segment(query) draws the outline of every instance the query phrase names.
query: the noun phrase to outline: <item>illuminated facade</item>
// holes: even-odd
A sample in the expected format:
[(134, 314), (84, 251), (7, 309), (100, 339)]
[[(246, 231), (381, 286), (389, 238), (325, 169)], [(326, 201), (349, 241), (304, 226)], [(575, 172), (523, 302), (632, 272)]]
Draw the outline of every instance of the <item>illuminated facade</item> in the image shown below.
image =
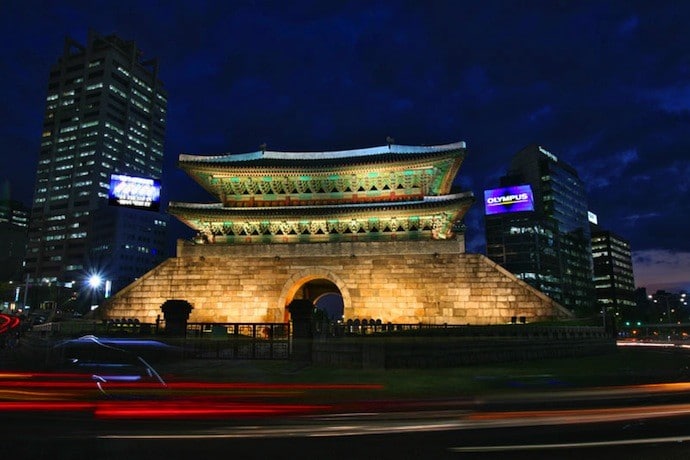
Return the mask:
[(485, 214), (485, 226), (488, 257), (505, 267), (519, 278), (540, 290), (571, 310), (583, 315), (594, 313), (595, 299), (593, 279), (590, 233), (587, 202), (584, 185), (574, 169), (541, 146), (531, 145), (517, 153), (512, 160), (507, 175), (501, 178), (501, 186), (530, 185), (534, 210)]
[[(108, 206), (108, 193), (111, 175), (115, 173), (148, 178), (161, 178), (167, 97), (159, 78), (157, 60), (141, 60), (142, 54), (133, 41), (126, 41), (116, 36), (100, 36), (90, 31), (86, 47), (67, 37), (63, 54), (51, 68), (46, 101), (46, 105), (29, 234), (29, 241), (26, 267), (32, 283), (46, 283), (69, 287), (81, 282), (90, 271), (103, 271), (103, 278), (117, 278), (119, 274), (106, 272), (117, 265), (114, 259), (145, 258), (149, 269), (161, 262), (164, 249), (145, 229), (165, 230), (165, 216), (152, 211), (140, 211), (148, 225), (132, 225), (120, 235), (112, 234), (106, 236), (100, 231), (98, 241), (93, 239), (95, 216)], [(116, 243), (123, 239), (128, 241), (124, 244)]]
[(592, 225), (592, 248), (594, 279), (597, 301), (604, 308), (616, 317), (624, 316), (629, 317), (628, 310), (635, 307), (635, 286), (631, 251), (630, 245), (626, 240), (612, 232), (602, 229), (597, 225)]
[(452, 144), (428, 147), (392, 145), (357, 150), (294, 153), (266, 151), (214, 156), (180, 155), (179, 166), (219, 200), (215, 203), (170, 203), (169, 212), (198, 232), (194, 241), (178, 241), (177, 254), (113, 296), (99, 313), (102, 318), (137, 318), (143, 322), (153, 322), (161, 312), (161, 306), (167, 299), (183, 299), (193, 307), (189, 320), (193, 322), (283, 322), (289, 319), (288, 305), (295, 299), (308, 299), (318, 306), (322, 297), (336, 295), (342, 300), (341, 320), (358, 319), (396, 323), (459, 324), (499, 324), (551, 320), (570, 316), (570, 312), (480, 254), (466, 254), (461, 219), (475, 199), (470, 192), (452, 193), (451, 185), (467, 153), (464, 141)]
[(261, 151), (248, 154), (207, 157), (181, 154), (178, 165), (221, 202), (212, 204), (171, 203), (168, 211), (197, 231), (201, 242), (232, 244), (363, 241), (396, 241), (412, 239), (444, 239), (454, 237), (454, 225), (465, 213), (474, 200), (470, 193), (450, 194), (452, 182), (465, 156), (464, 142), (439, 147), (418, 147), (391, 145), (382, 147), (341, 152), (299, 153)]

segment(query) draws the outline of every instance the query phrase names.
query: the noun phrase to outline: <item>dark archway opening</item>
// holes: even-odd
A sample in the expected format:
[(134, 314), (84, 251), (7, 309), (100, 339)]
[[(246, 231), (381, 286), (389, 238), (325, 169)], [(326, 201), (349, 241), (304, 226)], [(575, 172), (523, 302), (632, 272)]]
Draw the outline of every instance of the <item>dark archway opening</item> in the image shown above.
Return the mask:
[(315, 302), (315, 305), (318, 310), (321, 310), (328, 320), (333, 321), (338, 321), (343, 319), (344, 315), (344, 304), (343, 299), (339, 292), (329, 292), (318, 297)]
[(344, 313), (344, 304), (342, 296), (336, 284), (327, 279), (320, 278), (307, 281), (297, 290), (294, 299), (307, 299), (314, 303), (316, 315), (321, 317), (330, 321), (335, 321), (342, 320)]

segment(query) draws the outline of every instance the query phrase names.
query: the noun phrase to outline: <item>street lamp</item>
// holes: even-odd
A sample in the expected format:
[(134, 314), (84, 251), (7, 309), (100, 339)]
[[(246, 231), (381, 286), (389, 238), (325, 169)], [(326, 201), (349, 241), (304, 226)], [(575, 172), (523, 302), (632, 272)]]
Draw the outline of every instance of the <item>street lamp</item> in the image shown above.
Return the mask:
[[(101, 274), (97, 273), (93, 273), (88, 277), (87, 282), (88, 285), (91, 289), (92, 295), (92, 299), (95, 300), (91, 306), (91, 310), (95, 310), (99, 306), (100, 300), (110, 297), (112, 284), (110, 280), (105, 280)], [(101, 290), (103, 287), (103, 293), (101, 298)]]
[(97, 274), (94, 274), (89, 277), (88, 282), (89, 286), (93, 289), (99, 289), (101, 285), (102, 281), (102, 280), (101, 276)]

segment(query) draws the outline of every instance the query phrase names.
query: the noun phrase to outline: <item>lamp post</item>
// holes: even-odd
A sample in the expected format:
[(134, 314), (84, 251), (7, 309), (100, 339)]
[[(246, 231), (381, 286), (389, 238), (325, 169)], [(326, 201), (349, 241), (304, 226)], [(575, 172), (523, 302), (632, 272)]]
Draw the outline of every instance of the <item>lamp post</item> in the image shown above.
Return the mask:
[(102, 282), (101, 276), (97, 274), (92, 274), (88, 279), (88, 284), (91, 289), (91, 303), (90, 310), (95, 310), (100, 305), (98, 304), (99, 298), (99, 293)]
[(26, 310), (27, 303), (28, 299), (29, 283), (29, 279), (30, 279), (29, 275), (27, 272), (25, 279), (25, 286), (23, 296), (23, 301), (22, 310)]
[[(99, 306), (101, 300), (110, 297), (112, 284), (110, 280), (106, 280), (99, 273), (95, 273), (90, 275), (87, 281), (89, 287), (90, 287), (92, 295), (92, 301), (91, 310), (93, 310)], [(103, 289), (103, 294), (101, 298), (101, 289)], [(94, 297), (96, 300), (95, 304), (93, 301)]]

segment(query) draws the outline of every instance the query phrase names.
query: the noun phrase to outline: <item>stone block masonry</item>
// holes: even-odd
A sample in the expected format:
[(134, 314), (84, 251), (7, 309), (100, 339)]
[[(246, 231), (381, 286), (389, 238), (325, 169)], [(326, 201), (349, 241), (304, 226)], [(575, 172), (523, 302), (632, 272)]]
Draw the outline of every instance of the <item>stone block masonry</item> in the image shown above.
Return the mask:
[(178, 242), (177, 257), (170, 258), (108, 300), (99, 313), (102, 318), (137, 318), (142, 322), (154, 322), (161, 313), (161, 305), (168, 299), (186, 299), (193, 307), (189, 322), (282, 322), (290, 320), (286, 307), (299, 293), (300, 286), (315, 280), (326, 280), (335, 285), (343, 299), (345, 318), (379, 319), (386, 323), (465, 324), (477, 325), (504, 324), (523, 316), (527, 322), (551, 320), (572, 317), (569, 311), (482, 255), (465, 253), (463, 240), (431, 240), (424, 241), (230, 245)]

